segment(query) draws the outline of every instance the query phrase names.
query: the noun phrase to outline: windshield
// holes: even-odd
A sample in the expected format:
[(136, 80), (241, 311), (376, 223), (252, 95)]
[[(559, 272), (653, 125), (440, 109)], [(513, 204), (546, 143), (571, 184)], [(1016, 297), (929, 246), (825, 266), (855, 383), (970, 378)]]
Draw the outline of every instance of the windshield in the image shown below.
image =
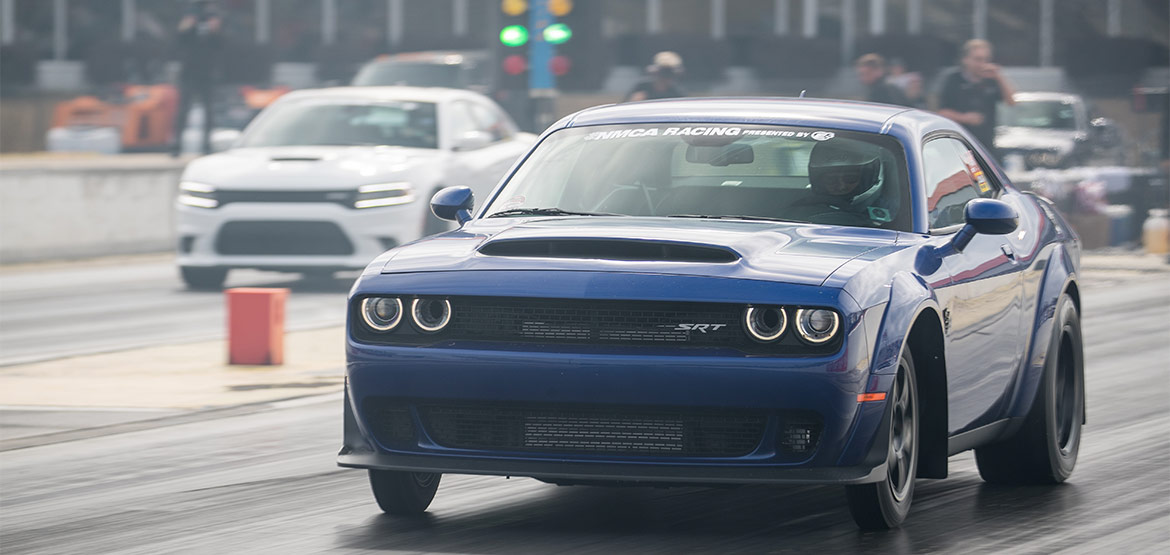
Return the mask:
[(865, 133), (795, 127), (712, 124), (647, 124), (560, 129), (545, 139), (484, 211), (486, 217), (587, 214), (596, 215), (761, 219), (910, 230), (912, 217), (902, 148), (892, 138)]
[(1052, 101), (1021, 101), (1012, 106), (1000, 104), (998, 118), (999, 125), (1007, 126), (1069, 130), (1077, 129), (1075, 106), (1072, 102)]
[(460, 66), (455, 64), (382, 62), (366, 65), (354, 78), (352, 85), (357, 86), (405, 86), (428, 87), (463, 88), (467, 87), (460, 74)]
[(399, 146), (434, 149), (438, 146), (436, 107), (434, 103), (418, 102), (382, 102), (375, 104), (339, 104), (301, 102), (276, 105), (249, 127), (241, 143), (243, 147), (299, 146)]

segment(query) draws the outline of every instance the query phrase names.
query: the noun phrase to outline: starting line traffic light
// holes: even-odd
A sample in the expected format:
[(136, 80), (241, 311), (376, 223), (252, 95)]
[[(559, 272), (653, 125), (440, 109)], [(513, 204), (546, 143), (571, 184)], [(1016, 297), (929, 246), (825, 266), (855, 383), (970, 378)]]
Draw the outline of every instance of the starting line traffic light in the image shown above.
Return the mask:
[[(504, 74), (513, 78), (504, 80), (501, 85), (509, 89), (550, 90), (555, 89), (555, 76), (565, 75), (572, 67), (571, 60), (564, 56), (557, 56), (554, 47), (570, 41), (574, 32), (566, 22), (558, 22), (556, 18), (569, 15), (573, 9), (573, 0), (500, 0), (501, 22), (499, 33), (499, 44), (501, 49), (497, 58)], [(520, 76), (525, 74), (528, 78), (521, 81)]]

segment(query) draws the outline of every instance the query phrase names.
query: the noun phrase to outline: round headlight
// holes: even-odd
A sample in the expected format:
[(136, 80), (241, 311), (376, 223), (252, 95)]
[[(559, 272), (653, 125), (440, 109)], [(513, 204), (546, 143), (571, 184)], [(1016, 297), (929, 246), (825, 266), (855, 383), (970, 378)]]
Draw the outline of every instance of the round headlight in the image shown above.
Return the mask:
[(765, 306), (761, 307), (748, 307), (744, 312), (745, 326), (750, 336), (758, 342), (770, 342), (779, 339), (786, 330), (787, 320), (786, 314), (782, 307), (774, 306)]
[(401, 320), (403, 311), (403, 306), (401, 300), (397, 298), (377, 297), (369, 297), (362, 300), (361, 309), (363, 319), (367, 326), (374, 330), (382, 332), (389, 331), (396, 327)]
[(835, 311), (823, 309), (801, 309), (796, 311), (796, 327), (801, 338), (807, 342), (814, 344), (825, 343), (833, 338), (839, 327), (839, 317)]
[(412, 317), (415, 324), (419, 329), (425, 332), (436, 332), (441, 330), (450, 322), (451, 314), (451, 303), (445, 299), (415, 299), (412, 304)]

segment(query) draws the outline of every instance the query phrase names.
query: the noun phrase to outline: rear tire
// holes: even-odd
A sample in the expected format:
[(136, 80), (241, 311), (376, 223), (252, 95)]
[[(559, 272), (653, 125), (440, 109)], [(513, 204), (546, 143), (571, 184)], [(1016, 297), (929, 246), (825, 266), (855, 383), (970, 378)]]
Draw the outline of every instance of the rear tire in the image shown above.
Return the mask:
[(1081, 330), (1076, 308), (1069, 295), (1062, 295), (1055, 311), (1053, 337), (1037, 396), (1020, 430), (1012, 437), (1004, 441), (976, 449), (976, 460), (981, 477), (989, 483), (1004, 484), (1057, 484), (1066, 480), (1074, 469), (1079, 450), (1084, 413), (1083, 357)]
[(919, 407), (913, 358), (909, 351), (903, 351), (899, 361), (899, 366), (891, 396), (887, 400), (890, 433), (888, 439), (887, 473), (885, 479), (877, 483), (846, 486), (846, 495), (850, 511), (857, 525), (864, 530), (884, 530), (898, 527), (905, 519), (909, 511), (914, 491), (914, 479), (917, 473), (919, 433), (918, 417)]
[(409, 516), (423, 514), (435, 496), (442, 474), (398, 471), (377, 470), (371, 469), (369, 475), (372, 490), (376, 501), (383, 512), (398, 516)]
[(220, 290), (222, 289), (228, 273), (228, 269), (219, 267), (203, 267), (181, 266), (180, 271), (181, 277), (188, 289), (195, 290)]

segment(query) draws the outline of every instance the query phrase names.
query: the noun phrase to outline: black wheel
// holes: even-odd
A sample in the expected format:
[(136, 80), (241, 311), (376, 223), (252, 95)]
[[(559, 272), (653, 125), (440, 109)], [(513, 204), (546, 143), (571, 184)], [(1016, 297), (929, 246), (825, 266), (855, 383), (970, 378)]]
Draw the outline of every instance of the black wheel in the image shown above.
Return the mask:
[[(449, 226), (448, 222), (439, 218), (428, 208), (426, 212), (422, 236), (425, 237), (444, 232), (449, 230)], [(442, 189), (441, 187), (432, 191), (432, 197)]]
[(1063, 295), (1059, 301), (1055, 312), (1053, 336), (1039, 390), (1027, 417), (1020, 430), (1008, 440), (976, 449), (976, 460), (981, 477), (987, 482), (1005, 484), (1056, 484), (1065, 481), (1074, 469), (1079, 450), (1084, 413), (1083, 359), (1081, 329), (1076, 308), (1069, 296)]
[(378, 470), (371, 469), (369, 475), (372, 491), (377, 502), (382, 511), (388, 514), (401, 516), (418, 515), (425, 511), (435, 496), (442, 474)]
[(181, 266), (180, 271), (182, 279), (188, 288), (194, 290), (221, 290), (228, 274), (228, 268), (212, 267), (201, 267)]
[(909, 511), (913, 496), (919, 449), (918, 401), (913, 356), (904, 350), (900, 359), (898, 371), (891, 394), (887, 401), (890, 430), (888, 441), (887, 476), (882, 482), (845, 487), (850, 511), (857, 525), (864, 530), (876, 530), (896, 528), (903, 522)]

